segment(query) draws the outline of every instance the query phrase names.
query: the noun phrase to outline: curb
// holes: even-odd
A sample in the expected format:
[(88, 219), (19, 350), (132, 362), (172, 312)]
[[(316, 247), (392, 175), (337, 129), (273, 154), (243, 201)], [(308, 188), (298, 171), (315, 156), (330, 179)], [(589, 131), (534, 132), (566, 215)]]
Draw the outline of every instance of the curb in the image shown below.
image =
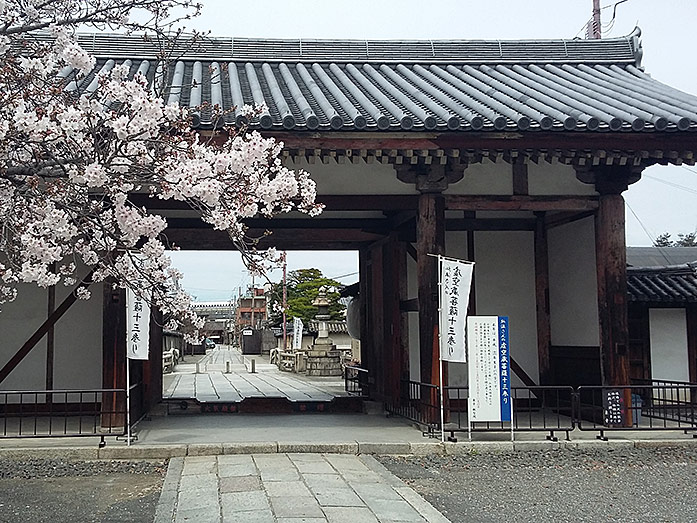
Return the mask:
[(246, 454), (306, 453), (366, 455), (412, 455), (416, 456), (439, 455), (462, 455), (482, 453), (508, 453), (520, 451), (545, 451), (563, 449), (619, 449), (640, 448), (644, 449), (697, 446), (697, 439), (647, 440), (611, 440), (605, 441), (596, 440), (550, 441), (456, 442), (356, 442), (273, 442), (164, 445), (142, 446), (108, 446), (100, 449), (95, 447), (49, 447), (9, 448), (0, 449), (0, 459), (24, 459), (103, 460), (156, 459), (183, 458), (187, 456), (204, 456)]

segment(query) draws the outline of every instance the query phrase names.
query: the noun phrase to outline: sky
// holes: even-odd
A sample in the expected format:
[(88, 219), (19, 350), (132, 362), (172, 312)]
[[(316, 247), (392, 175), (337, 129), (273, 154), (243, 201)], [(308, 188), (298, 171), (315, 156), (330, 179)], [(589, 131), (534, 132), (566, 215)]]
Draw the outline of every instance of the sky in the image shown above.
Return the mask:
[[(203, 0), (203, 15), (187, 23), (188, 27), (220, 36), (276, 38), (433, 39), (534, 39), (583, 37), (584, 27), (591, 15), (592, 0), (354, 0), (254, 0), (250, 1)], [(697, 0), (628, 0), (618, 4), (613, 22), (613, 7), (619, 0), (601, 0), (603, 37), (618, 37), (630, 34), (637, 25), (641, 28), (644, 53), (642, 62), (647, 72), (660, 81), (697, 96), (697, 75), (694, 28), (697, 17)], [(697, 167), (655, 167), (645, 169), (642, 179), (625, 193), (627, 208), (627, 244), (633, 246), (651, 245), (653, 238), (664, 232), (685, 233), (697, 230)], [(173, 254), (174, 263), (185, 273), (184, 287), (200, 300), (226, 300), (251, 281), (236, 253), (181, 251)], [(291, 252), (288, 256), (289, 269), (317, 267), (327, 276), (336, 277), (358, 272), (358, 258), (356, 252), (330, 253)], [(357, 273), (340, 279), (344, 284), (358, 281)], [(269, 276), (273, 281), (281, 278), (278, 272)]]

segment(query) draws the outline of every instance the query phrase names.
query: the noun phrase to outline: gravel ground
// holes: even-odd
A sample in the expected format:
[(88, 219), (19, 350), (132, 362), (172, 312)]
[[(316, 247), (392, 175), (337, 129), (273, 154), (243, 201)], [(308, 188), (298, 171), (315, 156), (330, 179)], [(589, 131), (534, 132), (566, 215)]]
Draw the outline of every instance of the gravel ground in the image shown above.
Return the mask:
[(29, 522), (73, 523), (80, 522), (124, 522), (139, 523), (152, 522), (167, 466), (167, 461), (65, 461), (42, 459), (0, 460), (0, 523)]
[(514, 522), (589, 522), (610, 521), (633, 522), (697, 522), (697, 504), (695, 497), (697, 478), (697, 446), (684, 448), (592, 450), (564, 449), (534, 452), (472, 454), (464, 456), (383, 456), (378, 458), (386, 467), (417, 491), (454, 523), (507, 521)]

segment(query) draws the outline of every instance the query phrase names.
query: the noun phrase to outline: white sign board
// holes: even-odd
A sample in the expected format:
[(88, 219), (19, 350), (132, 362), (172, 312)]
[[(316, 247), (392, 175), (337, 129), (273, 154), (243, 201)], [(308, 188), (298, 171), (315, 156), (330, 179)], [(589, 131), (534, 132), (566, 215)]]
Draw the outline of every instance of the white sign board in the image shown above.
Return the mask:
[(485, 421), (511, 421), (512, 404), (510, 382), (508, 317), (498, 316), (472, 316), (467, 319), (467, 336), (469, 356), (468, 372), (469, 376), (469, 397), (468, 410), (470, 422)]
[(466, 320), (474, 263), (440, 257), (440, 316), (439, 320), (440, 344), (440, 354), (443, 361), (466, 363)]
[(303, 324), (302, 320), (300, 318), (294, 317), (293, 322), (293, 335), (292, 350), (295, 351), (301, 350), (302, 346)]
[(129, 288), (127, 288), (126, 304), (127, 308), (127, 355), (129, 359), (142, 360), (148, 360), (149, 356), (149, 349), (150, 305), (144, 300), (138, 296)]

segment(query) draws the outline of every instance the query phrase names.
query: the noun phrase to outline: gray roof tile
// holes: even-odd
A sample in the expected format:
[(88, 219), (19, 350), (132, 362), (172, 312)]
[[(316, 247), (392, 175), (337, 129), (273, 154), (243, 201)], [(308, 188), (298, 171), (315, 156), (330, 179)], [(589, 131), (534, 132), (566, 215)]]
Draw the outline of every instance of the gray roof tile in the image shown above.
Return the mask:
[(697, 303), (697, 272), (695, 263), (673, 266), (659, 267), (627, 268), (627, 281), (628, 295), (630, 302), (670, 303), (676, 304)]
[[(275, 130), (297, 130), (490, 131), (494, 130), (607, 131), (697, 131), (697, 98), (657, 82), (638, 68), (641, 51), (637, 32), (627, 37), (605, 40), (449, 41), (264, 40), (242, 39), (205, 39), (191, 48), (182, 43), (181, 57), (165, 66), (157, 58), (157, 48), (136, 36), (110, 35), (80, 35), (80, 42), (99, 58), (94, 72), (77, 82), (67, 70), (64, 74), (67, 91), (90, 92), (97, 88), (96, 73), (127, 60), (133, 74), (139, 70), (152, 82), (158, 74), (164, 74), (165, 97), (170, 103), (203, 107), (195, 116), (194, 124), (202, 129), (241, 121), (241, 105), (265, 103), (268, 109), (251, 123), (252, 128)], [(212, 121), (213, 105), (228, 111), (223, 121)]]

